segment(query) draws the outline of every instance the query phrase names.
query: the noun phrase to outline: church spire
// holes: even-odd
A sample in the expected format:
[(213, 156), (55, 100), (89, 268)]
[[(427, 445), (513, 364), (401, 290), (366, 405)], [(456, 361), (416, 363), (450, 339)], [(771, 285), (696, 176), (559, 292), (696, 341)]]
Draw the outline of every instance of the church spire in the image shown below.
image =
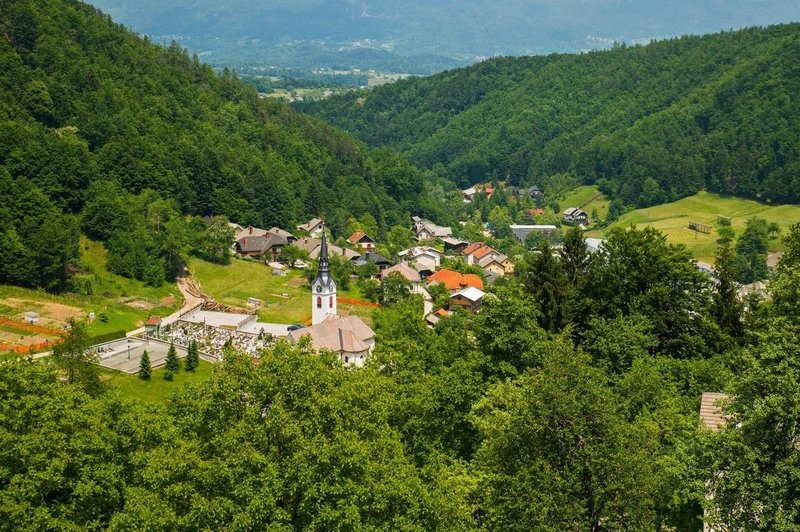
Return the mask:
[(323, 226), (322, 238), (320, 248), (317, 274), (312, 286), (312, 325), (316, 325), (326, 320), (328, 316), (337, 314), (336, 285), (330, 274), (328, 249), (326, 233)]
[(324, 224), (322, 225), (322, 239), (320, 249), (317, 277), (317, 281), (320, 281), (323, 286), (327, 286), (330, 284), (329, 263), (328, 249)]

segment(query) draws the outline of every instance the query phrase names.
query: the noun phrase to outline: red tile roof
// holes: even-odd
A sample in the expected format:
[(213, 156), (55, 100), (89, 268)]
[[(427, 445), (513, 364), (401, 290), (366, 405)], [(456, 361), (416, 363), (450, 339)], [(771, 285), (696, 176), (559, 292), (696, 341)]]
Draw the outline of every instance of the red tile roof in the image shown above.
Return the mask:
[(352, 243), (356, 243), (360, 241), (365, 235), (366, 234), (362, 231), (357, 231), (352, 235), (347, 239), (347, 240)]
[(472, 243), (462, 250), (462, 254), (466, 256), (470, 255), (471, 254), (480, 248), (485, 246), (485, 244), (481, 242), (476, 242), (478, 243)]
[(489, 246), (485, 246), (473, 252), (473, 257), (476, 259), (480, 259), (487, 255), (493, 251), (495, 250)]
[(429, 284), (438, 282), (443, 284), (450, 290), (459, 290), (465, 287), (474, 287), (482, 290), (484, 286), (481, 277), (475, 274), (464, 274), (448, 269), (440, 269), (432, 275), (428, 277)]
[(150, 326), (156, 326), (160, 324), (162, 320), (160, 317), (156, 316), (151, 316), (145, 323), (145, 325)]

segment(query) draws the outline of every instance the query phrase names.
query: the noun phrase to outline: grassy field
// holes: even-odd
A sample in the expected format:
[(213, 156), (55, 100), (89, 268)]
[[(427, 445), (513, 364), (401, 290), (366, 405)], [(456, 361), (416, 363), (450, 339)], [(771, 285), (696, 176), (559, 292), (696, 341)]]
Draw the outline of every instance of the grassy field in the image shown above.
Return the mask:
[(135, 375), (128, 375), (123, 373), (105, 370), (102, 377), (110, 386), (118, 389), (124, 397), (146, 404), (165, 404), (173, 393), (188, 383), (198, 383), (209, 379), (212, 375), (213, 365), (201, 360), (199, 365), (195, 372), (187, 372), (182, 370), (175, 374), (173, 381), (167, 381), (163, 379), (164, 368), (153, 370), (151, 379), (147, 381), (141, 380)]
[[(189, 265), (190, 271), (198, 281), (203, 291), (219, 302), (235, 306), (246, 307), (248, 297), (254, 297), (262, 300), (262, 307), (259, 312), (259, 320), (275, 323), (292, 323), (310, 321), (311, 311), (310, 289), (301, 270), (290, 270), (286, 276), (273, 276), (271, 269), (262, 263), (254, 261), (234, 260), (228, 265), (213, 264), (194, 258)], [(344, 304), (340, 302), (338, 307), (339, 315), (354, 314), (371, 321), (371, 308)], [(361, 295), (355, 283), (351, 283), (351, 291), (338, 290), (339, 297), (359, 299)]]
[[(580, 207), (585, 211), (591, 215), (594, 209), (597, 209), (598, 218), (601, 220), (605, 218), (609, 208), (609, 201), (605, 196), (601, 194), (598, 187), (593, 185), (587, 185), (578, 187), (565, 194), (564, 198), (559, 200), (559, 206), (562, 211), (570, 207)], [(593, 200), (599, 194), (601, 195)]]
[[(106, 252), (102, 244), (83, 238), (81, 242), (81, 260), (86, 273), (77, 276), (91, 285), (91, 295), (79, 295), (75, 294), (55, 295), (41, 291), (11, 286), (0, 286), (0, 315), (17, 320), (26, 312), (35, 311), (41, 315), (40, 325), (59, 330), (68, 318), (88, 318), (90, 313), (95, 312), (95, 319), (88, 322), (88, 333), (93, 336), (121, 330), (134, 330), (151, 315), (167, 316), (182, 304), (182, 297), (176, 285), (166, 284), (157, 288), (149, 287), (138, 281), (127, 279), (109, 272), (106, 267)], [(25, 344), (24, 340), (15, 343)]]
[[(685, 244), (693, 253), (697, 259), (713, 263), (716, 250), (717, 231), (715, 225), (718, 215), (729, 217), (738, 236), (743, 229), (748, 218), (756, 216), (778, 224), (784, 233), (788, 227), (800, 221), (800, 205), (784, 205), (772, 206), (745, 199), (717, 195), (705, 192), (671, 203), (633, 211), (624, 215), (610, 227), (627, 227), (633, 224), (640, 227), (651, 226), (666, 234), (670, 242)], [(710, 234), (701, 234), (689, 229), (689, 221), (694, 221), (713, 226)], [(784, 249), (780, 237), (770, 240), (770, 251), (780, 251)], [(603, 233), (593, 230), (586, 236), (598, 236)]]

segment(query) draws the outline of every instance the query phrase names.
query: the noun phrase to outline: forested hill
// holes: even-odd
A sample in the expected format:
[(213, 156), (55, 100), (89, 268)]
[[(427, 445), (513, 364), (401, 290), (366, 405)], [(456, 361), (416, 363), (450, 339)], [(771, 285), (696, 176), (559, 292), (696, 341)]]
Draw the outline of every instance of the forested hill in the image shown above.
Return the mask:
[(356, 134), (373, 146), (392, 146), (405, 151), (416, 164), (434, 169), (442, 164), (447, 175), (462, 186), (495, 177), (519, 184), (545, 184), (555, 175), (567, 174), (582, 182), (599, 182), (604, 190), (632, 204), (648, 205), (691, 194), (702, 188), (775, 201), (800, 202), (800, 74), (800, 25), (793, 24), (657, 42), (646, 46), (575, 55), (493, 59), (471, 67), (421, 79), (409, 79), (363, 93), (353, 93), (300, 107)]
[[(78, 225), (72, 215), (82, 212), (87, 201), (109, 194), (126, 208), (133, 203), (122, 195), (154, 191), (150, 197), (171, 201), (183, 214), (224, 215), (238, 223), (288, 227), (324, 211), (331, 226), (343, 227), (348, 217), (370, 213), (382, 228), (406, 221), (411, 208), (425, 208), (422, 181), (417, 171), (400, 157), (388, 152), (370, 153), (363, 144), (313, 118), (299, 115), (283, 104), (259, 100), (256, 93), (229, 75), (220, 76), (178, 47), (158, 47), (119, 26), (92, 7), (74, 0), (14, 0), (0, 3), (0, 198), (0, 281), (49, 287), (64, 281), (64, 263), (76, 254)], [(41, 278), (27, 279), (22, 269), (34, 276), (30, 263), (54, 268)], [(109, 224), (128, 225), (106, 207), (102, 209)], [(35, 242), (43, 225), (51, 229), (46, 241)], [(60, 261), (42, 255), (64, 252)], [(108, 236), (108, 229), (93, 229)]]

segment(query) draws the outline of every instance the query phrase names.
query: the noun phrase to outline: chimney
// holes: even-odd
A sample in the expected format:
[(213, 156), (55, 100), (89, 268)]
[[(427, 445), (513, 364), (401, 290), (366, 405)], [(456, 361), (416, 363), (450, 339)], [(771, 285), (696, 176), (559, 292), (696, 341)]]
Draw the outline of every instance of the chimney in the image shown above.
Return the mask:
[(252, 235), (253, 231), (253, 227), (251, 226), (248, 227), (249, 231), (250, 232), (248, 233)]

